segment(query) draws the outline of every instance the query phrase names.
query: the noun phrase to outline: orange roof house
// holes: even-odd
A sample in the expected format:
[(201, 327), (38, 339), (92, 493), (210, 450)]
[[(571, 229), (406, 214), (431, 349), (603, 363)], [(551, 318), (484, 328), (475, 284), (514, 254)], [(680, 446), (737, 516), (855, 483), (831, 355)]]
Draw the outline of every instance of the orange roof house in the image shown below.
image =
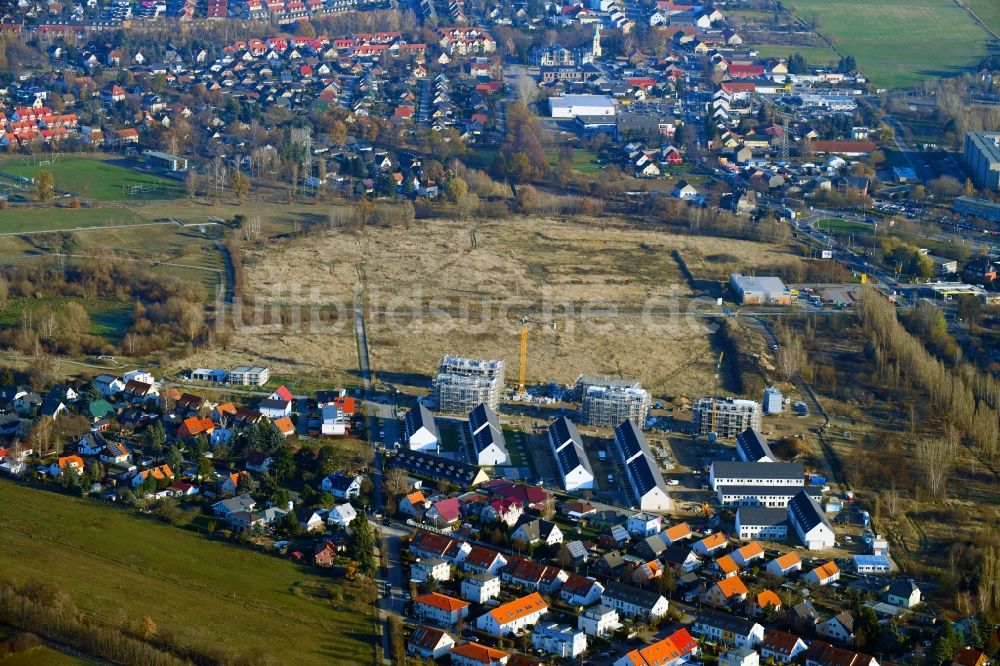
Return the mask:
[(758, 542), (754, 541), (736, 550), (733, 554), (734, 560), (744, 566), (753, 561), (764, 557), (765, 553), (763, 548)]
[(672, 544), (691, 537), (692, 533), (690, 528), (686, 522), (682, 522), (669, 528), (664, 532), (668, 543)]
[(716, 567), (720, 570), (724, 577), (728, 578), (737, 574), (740, 568), (731, 555), (725, 555), (715, 560)]
[(680, 629), (673, 634), (657, 642), (643, 648), (633, 650), (624, 656), (632, 666), (664, 666), (675, 663), (689, 655), (698, 653), (698, 644), (686, 629)]
[(986, 666), (990, 661), (987, 655), (982, 651), (969, 647), (963, 647), (956, 652), (952, 661), (952, 666)]
[(464, 663), (469, 664), (473, 663), (488, 664), (505, 663), (506, 658), (509, 658), (509, 654), (505, 652), (473, 642), (471, 642), (454, 647), (451, 652), (453, 662), (457, 655)]
[(809, 582), (820, 585), (827, 585), (839, 579), (840, 575), (839, 567), (832, 560), (823, 564), (806, 574), (806, 578)]
[(295, 432), (296, 428), (289, 417), (282, 417), (273, 421), (274, 427), (283, 435), (287, 437)]
[(209, 418), (190, 417), (184, 420), (181, 426), (178, 430), (178, 436), (186, 438), (192, 438), (202, 434), (209, 435), (215, 430), (215, 423)]
[(773, 560), (767, 564), (766, 569), (767, 573), (777, 576), (783, 576), (787, 574), (801, 569), (802, 564), (802, 560), (796, 552), (792, 551)]
[[(62, 474), (65, 470), (70, 470), (74, 471), (78, 474), (82, 473), (84, 469), (84, 461), (79, 455), (69, 455), (57, 459), (56, 464), (52, 467), (58, 467), (58, 474)], [(55, 476), (55, 470), (50, 468), (50, 470)]]
[(777, 610), (780, 609), (782, 605), (781, 600), (775, 592), (771, 590), (764, 590), (757, 594), (755, 601), (757, 608), (762, 610), (772, 606)]
[(721, 532), (717, 532), (708, 536), (694, 544), (693, 549), (696, 553), (704, 555), (709, 555), (718, 550), (728, 545), (728, 540), (725, 534)]
[(481, 616), (477, 620), (477, 628), (497, 636), (503, 636), (510, 633), (516, 633), (528, 626), (536, 623), (542, 614), (548, 611), (547, 604), (538, 592), (533, 592), (525, 596), (506, 603)]

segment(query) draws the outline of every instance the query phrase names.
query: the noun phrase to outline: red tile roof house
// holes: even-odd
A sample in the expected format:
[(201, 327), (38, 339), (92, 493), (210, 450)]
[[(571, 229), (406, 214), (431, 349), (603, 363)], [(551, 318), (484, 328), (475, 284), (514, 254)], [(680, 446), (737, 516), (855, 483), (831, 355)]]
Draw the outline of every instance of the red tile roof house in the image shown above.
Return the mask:
[(420, 625), (414, 630), (407, 647), (408, 651), (412, 654), (417, 654), (423, 658), (437, 659), (449, 653), (456, 643), (447, 632), (436, 628)]
[(422, 530), (413, 537), (409, 547), (410, 551), (419, 557), (434, 557), (448, 560), (458, 564), (464, 561), (466, 557), (472, 549), (471, 545), (460, 540)]
[(423, 618), (428, 618), (436, 622), (448, 625), (453, 625), (468, 616), (470, 603), (466, 601), (435, 592), (431, 592), (417, 597), (413, 599), (413, 611), (416, 616)]
[(512, 556), (510, 562), (501, 572), (501, 579), (513, 585), (518, 585), (528, 590), (536, 590), (546, 593), (552, 593), (559, 589), (568, 577), (567, 573), (558, 567), (544, 565), (529, 559)]
[(497, 574), (508, 562), (507, 558), (499, 552), (483, 546), (478, 545), (474, 545), (466, 556), (461, 565), (462, 571), (474, 573)]
[(761, 657), (770, 658), (779, 663), (788, 664), (796, 660), (800, 653), (805, 652), (808, 646), (802, 639), (795, 635), (775, 629), (772, 629), (765, 634), (761, 648)]
[(437, 526), (442, 527), (453, 524), (459, 520), (461, 515), (461, 507), (457, 498), (448, 498), (434, 503), (425, 515), (426, 519), (434, 522)]

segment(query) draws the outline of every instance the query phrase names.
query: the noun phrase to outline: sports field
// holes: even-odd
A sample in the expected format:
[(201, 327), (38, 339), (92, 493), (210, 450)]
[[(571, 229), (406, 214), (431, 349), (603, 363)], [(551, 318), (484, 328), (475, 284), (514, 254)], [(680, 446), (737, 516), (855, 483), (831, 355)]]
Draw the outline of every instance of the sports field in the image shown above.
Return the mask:
[[(799, 17), (808, 22), (814, 14), (819, 17), (819, 32), (833, 41), (839, 50), (854, 56), (864, 73), (879, 87), (906, 87), (914, 85), (930, 77), (955, 75), (976, 65), (987, 52), (990, 37), (968, 14), (952, 2), (944, 0), (840, 0), (834, 3), (828, 0), (793, 0)], [(995, 4), (995, 0), (983, 0), (983, 5)]]
[[(156, 174), (121, 166), (106, 159), (74, 156), (65, 156), (47, 164), (43, 163), (48, 156), (37, 156), (33, 158), (13, 157), (0, 161), (0, 171), (24, 178), (34, 178), (39, 171), (45, 169), (53, 173), (58, 192), (69, 192), (82, 198), (109, 201), (173, 198), (180, 195), (184, 189), (178, 182), (162, 178)], [(0, 176), (0, 188), (10, 187), (16, 181)]]
[[(7, 576), (51, 580), (67, 591), (82, 610), (110, 622), (137, 620), (148, 614), (162, 631), (172, 631), (192, 644), (216, 646), (232, 655), (253, 654), (260, 663), (272, 654), (275, 662), (294, 664), (357, 664), (373, 662), (372, 616), (351, 609), (350, 588), (285, 560), (256, 553), (245, 548), (208, 540), (192, 533), (87, 500), (72, 498), (0, 480), (0, 558)], [(332, 589), (342, 590), (345, 601), (332, 601), (327, 598)]]

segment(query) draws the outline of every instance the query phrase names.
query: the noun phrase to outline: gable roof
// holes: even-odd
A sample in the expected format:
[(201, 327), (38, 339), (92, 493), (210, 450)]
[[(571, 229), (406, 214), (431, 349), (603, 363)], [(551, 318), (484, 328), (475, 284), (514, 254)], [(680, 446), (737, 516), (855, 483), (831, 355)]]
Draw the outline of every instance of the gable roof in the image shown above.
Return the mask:
[(764, 609), (770, 606), (781, 607), (782, 603), (780, 598), (774, 591), (765, 589), (756, 595), (756, 603), (757, 607)]
[(745, 618), (739, 616), (710, 609), (704, 609), (698, 615), (695, 621), (695, 625), (702, 625), (717, 628), (726, 632), (730, 632), (739, 636), (748, 636), (754, 629), (757, 624), (754, 620)]
[(839, 568), (834, 561), (831, 560), (815, 568), (812, 572), (820, 582), (840, 573)]
[(441, 519), (447, 522), (453, 522), (459, 519), (460, 516), (461, 506), (458, 499), (454, 498), (447, 498), (436, 502), (432, 505), (432, 509), (435, 510)]
[(419, 403), (407, 413), (404, 419), (404, 425), (407, 436), (411, 436), (422, 428), (427, 430), (435, 439), (439, 439), (439, 434), (437, 425), (431, 412), (421, 403)]
[(690, 528), (686, 522), (680, 523), (670, 527), (665, 531), (668, 539), (673, 542), (690, 537), (692, 533)]
[(758, 542), (754, 541), (743, 546), (736, 551), (745, 561), (754, 557), (759, 557), (764, 555), (764, 549)]
[(765, 634), (762, 645), (762, 648), (778, 654), (790, 656), (795, 647), (802, 639), (796, 635), (776, 629), (771, 629)]
[(716, 585), (727, 599), (740, 595), (746, 595), (748, 591), (740, 576), (733, 576), (716, 582)]
[(450, 613), (460, 610), (469, 606), (469, 602), (436, 592), (432, 592), (416, 597), (413, 602), (436, 608)]
[(788, 509), (791, 519), (802, 528), (803, 532), (807, 532), (818, 526), (822, 525), (832, 532), (833, 528), (825, 513), (816, 501), (803, 489), (791, 498), (788, 505)]
[(486, 646), (474, 642), (470, 642), (457, 646), (452, 649), (452, 654), (463, 656), (466, 660), (477, 661), (486, 664), (499, 661), (509, 656), (508, 653)]
[(798, 564), (801, 564), (802, 560), (796, 552), (791, 551), (773, 560), (780, 567), (782, 571), (784, 571)]
[(721, 532), (717, 532), (702, 539), (699, 543), (708, 550), (710, 550), (721, 547), (727, 544), (728, 540), (725, 534)]
[(547, 605), (538, 592), (534, 592), (525, 596), (506, 603), (499, 606), (489, 613), (497, 623), (502, 626), (514, 621), (526, 615), (548, 609)]
[(724, 555), (715, 561), (716, 565), (723, 574), (729, 575), (738, 572), (739, 568), (734, 559), (729, 555)]

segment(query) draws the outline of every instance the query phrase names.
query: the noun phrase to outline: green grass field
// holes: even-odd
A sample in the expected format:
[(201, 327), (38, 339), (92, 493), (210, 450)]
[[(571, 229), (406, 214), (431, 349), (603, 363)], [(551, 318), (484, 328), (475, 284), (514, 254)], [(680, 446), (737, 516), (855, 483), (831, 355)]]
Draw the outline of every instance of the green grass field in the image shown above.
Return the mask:
[(118, 208), (13, 208), (0, 213), (0, 234), (54, 231), (81, 228), (138, 224), (150, 221), (128, 209)]
[[(47, 169), (53, 173), (57, 190), (71, 192), (82, 198), (110, 201), (129, 199), (153, 199), (172, 198), (182, 194), (183, 188), (179, 183), (161, 177), (155, 174), (121, 166), (102, 159), (86, 157), (68, 156), (48, 165), (26, 164), (21, 157), (13, 157), (0, 162), (0, 171), (32, 179), (40, 170)], [(123, 187), (142, 186), (146, 191), (133, 193), (123, 191)], [(14, 181), (0, 176), (0, 185), (8, 185)]]
[[(975, 66), (986, 53), (990, 37), (966, 13), (949, 0), (843, 0), (833, 3), (828, 0), (795, 0), (792, 4), (797, 10), (798, 16), (808, 21), (815, 13), (820, 19), (819, 32), (834, 40), (838, 49), (854, 56), (864, 73), (879, 87), (907, 87), (931, 77), (954, 75)], [(995, 4), (995, 0), (983, 0), (983, 4)]]
[(964, 0), (966, 5), (991, 29), (995, 32), (1000, 33), (1000, 4), (995, 0)]
[[(593, 151), (580, 149), (573, 149), (573, 155), (572, 166), (573, 170), (583, 174), (591, 174), (601, 173), (603, 166), (595, 162), (596, 155)], [(546, 151), (546, 158), (551, 168), (555, 169), (558, 164), (558, 151)]]
[(83, 611), (110, 622), (137, 621), (148, 614), (162, 630), (170, 629), (198, 644), (214, 645), (231, 653), (271, 654), (281, 662), (292, 664), (359, 664), (372, 662), (372, 616), (352, 610), (348, 602), (338, 609), (325, 596), (334, 588), (349, 596), (351, 591), (339, 581), (313, 573), (287, 560), (267, 556), (242, 547), (209, 540), (179, 528), (139, 518), (121, 510), (0, 480), (0, 559), (8, 576), (49, 580), (66, 590)]
[(820, 220), (815, 224), (816, 228), (825, 231), (837, 233), (872, 233), (874, 227), (871, 225), (851, 220), (830, 218)]
[(825, 47), (809, 47), (785, 45), (763, 45), (754, 48), (762, 58), (780, 57), (786, 59), (794, 53), (798, 53), (804, 57), (809, 64), (816, 65), (836, 65), (839, 61), (839, 55), (832, 49)]

